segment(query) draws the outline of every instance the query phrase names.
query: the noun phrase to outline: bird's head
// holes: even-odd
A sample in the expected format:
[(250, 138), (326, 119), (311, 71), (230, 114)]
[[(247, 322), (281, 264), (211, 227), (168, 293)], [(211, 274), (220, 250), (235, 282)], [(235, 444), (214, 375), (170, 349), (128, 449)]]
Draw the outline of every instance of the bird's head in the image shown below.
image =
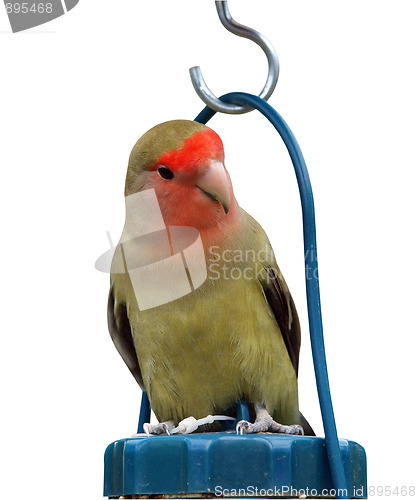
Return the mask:
[(149, 189), (154, 188), (166, 226), (191, 226), (197, 229), (206, 229), (232, 218), (237, 208), (229, 175), (224, 165), (224, 151), (221, 139), (213, 130), (197, 122), (184, 120), (174, 120), (157, 125), (142, 136), (135, 145), (130, 156), (125, 188), (125, 196)]

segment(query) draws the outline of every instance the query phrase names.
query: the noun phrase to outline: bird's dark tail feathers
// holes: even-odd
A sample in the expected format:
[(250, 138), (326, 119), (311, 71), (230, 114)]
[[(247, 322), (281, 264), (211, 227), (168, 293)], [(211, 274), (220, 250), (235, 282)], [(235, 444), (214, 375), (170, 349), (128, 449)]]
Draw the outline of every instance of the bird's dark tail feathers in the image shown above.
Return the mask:
[(304, 431), (304, 435), (309, 436), (315, 436), (315, 432), (314, 431), (308, 422), (302, 414), (301, 412), (299, 413), (300, 417), (300, 424), (302, 427)]

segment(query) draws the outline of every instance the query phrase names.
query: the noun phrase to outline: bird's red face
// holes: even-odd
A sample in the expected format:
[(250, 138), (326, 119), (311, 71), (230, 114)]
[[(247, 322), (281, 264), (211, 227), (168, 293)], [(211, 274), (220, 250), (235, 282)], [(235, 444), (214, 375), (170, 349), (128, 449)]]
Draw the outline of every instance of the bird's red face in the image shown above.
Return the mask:
[(165, 224), (169, 226), (191, 226), (201, 230), (215, 226), (220, 222), (233, 217), (236, 204), (229, 175), (224, 166), (224, 153), (222, 141), (216, 133), (210, 129), (196, 132), (185, 140), (180, 148), (163, 153), (148, 170), (146, 187), (154, 189), (163, 215)]

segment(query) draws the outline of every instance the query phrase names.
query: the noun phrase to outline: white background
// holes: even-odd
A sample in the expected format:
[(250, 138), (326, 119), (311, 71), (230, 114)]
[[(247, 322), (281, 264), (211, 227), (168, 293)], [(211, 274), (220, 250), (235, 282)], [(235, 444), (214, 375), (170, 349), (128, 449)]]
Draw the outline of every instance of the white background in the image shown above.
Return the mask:
[[(79, 5), (60, 19), (21, 34), (11, 34), (4, 8), (0, 6), (1, 77), (0, 82), (0, 140), (2, 239), (1, 453), (3, 457), (1, 497), (56, 499), (100, 499), (102, 492), (103, 454), (108, 443), (136, 432), (140, 395), (133, 378), (116, 352), (107, 333), (106, 308), (109, 276), (95, 271), (94, 262), (108, 247), (106, 231), (117, 241), (124, 221), (123, 185), (129, 152), (140, 135), (157, 123), (176, 118), (193, 119), (203, 106), (189, 82), (188, 67), (200, 65), (210, 88), (218, 95), (232, 91), (259, 92), (266, 77), (266, 60), (257, 45), (229, 34), (220, 24), (212, 0), (115, 1), (81, 0)], [(278, 86), (270, 100), (293, 129), (307, 160), (315, 196), (323, 315), (331, 386), (339, 436), (357, 441), (367, 449), (369, 486), (415, 486), (416, 280), (416, 128), (417, 97), (415, 1), (316, 1), (230, 0), (231, 15), (267, 35), (278, 52), (282, 68)], [(210, 123), (223, 139), (237, 199), (267, 230), (298, 307), (304, 338), (299, 381), (301, 409), (319, 435), (322, 431), (309, 345), (304, 283), (301, 214), (295, 177), (285, 148), (267, 121), (255, 112), (240, 116), (217, 115)]]

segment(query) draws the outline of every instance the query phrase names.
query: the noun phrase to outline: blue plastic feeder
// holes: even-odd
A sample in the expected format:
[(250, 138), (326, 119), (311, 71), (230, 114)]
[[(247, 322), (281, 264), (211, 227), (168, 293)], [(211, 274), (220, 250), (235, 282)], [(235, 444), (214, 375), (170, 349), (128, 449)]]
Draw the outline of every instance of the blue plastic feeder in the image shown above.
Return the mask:
[[(310, 496), (340, 496), (334, 488), (324, 438), (268, 434), (238, 436), (232, 432), (219, 432), (185, 435), (141, 437), (116, 441), (107, 448), (105, 455), (105, 471), (104, 496), (116, 497), (138, 495), (173, 495), (180, 498), (186, 495), (196, 495), (243, 497)], [(339, 440), (344, 471), (347, 481), (349, 498), (366, 498), (366, 461), (364, 449), (354, 441)]]
[[(133, 438), (119, 440), (109, 445), (105, 453), (104, 495), (111, 498), (164, 497), (171, 498), (232, 497), (303, 497), (367, 498), (366, 456), (363, 447), (352, 441), (338, 439), (331, 399), (324, 346), (318, 277), (314, 201), (308, 173), (302, 153), (294, 136), (282, 117), (266, 102), (257, 96), (241, 93), (232, 93), (219, 98), (225, 103), (248, 106), (256, 109), (268, 119), (279, 133), (287, 148), (293, 163), (300, 193), (303, 217), (304, 248), (310, 271), (306, 279), (307, 300), (311, 343), (317, 386), (325, 437), (294, 436), (266, 433), (250, 435), (238, 435), (233, 431), (150, 437), (143, 434)], [(148, 397), (143, 393), (138, 432), (142, 432), (143, 423), (149, 422), (150, 410)], [(206, 123), (216, 112), (207, 107), (197, 116), (196, 121)], [(237, 407), (238, 419), (249, 419), (246, 403), (239, 403)]]

